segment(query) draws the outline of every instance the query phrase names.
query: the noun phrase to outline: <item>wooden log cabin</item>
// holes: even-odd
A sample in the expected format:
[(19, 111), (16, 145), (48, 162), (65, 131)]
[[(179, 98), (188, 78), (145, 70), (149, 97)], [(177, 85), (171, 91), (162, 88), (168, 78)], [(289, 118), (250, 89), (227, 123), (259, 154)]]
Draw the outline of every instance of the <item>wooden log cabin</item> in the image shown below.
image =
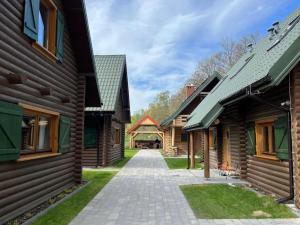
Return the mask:
[(155, 149), (162, 148), (164, 145), (164, 133), (156, 120), (154, 120), (151, 116), (146, 114), (139, 120), (128, 129), (127, 132), (129, 135), (129, 147), (132, 148), (151, 148)]
[[(84, 3), (82, 0), (63, 1), (59, 0), (12, 0), (10, 1), (0, 1), (0, 24), (1, 28), (0, 41), (0, 158), (0, 224), (4, 224), (9, 220), (33, 208), (57, 194), (77, 183), (81, 183), (81, 155), (83, 144), (83, 132), (86, 79), (95, 80), (95, 69)], [(99, 93), (97, 101), (100, 102)]]
[(294, 199), (296, 205), (300, 208), (300, 178), (299, 123), (299, 114), (300, 69), (299, 65), (300, 57), (300, 8), (280, 23), (276, 22), (268, 31), (270, 33), (255, 46), (249, 45), (247, 53), (235, 64), (212, 92), (199, 104), (184, 128), (193, 136), (194, 131), (204, 130), (204, 151), (205, 177), (209, 178), (210, 174), (209, 168), (221, 168), (227, 170), (233, 170), (256, 187), (268, 193), (275, 194), (281, 202)]
[(131, 119), (130, 112), (130, 108), (127, 71), (126, 59), (126, 55), (96, 55), (95, 60), (98, 83), (89, 84), (95, 89), (99, 88), (99, 92), (101, 92), (102, 101), (102, 105), (97, 104), (99, 96), (92, 95), (96, 92), (92, 89), (87, 90), (88, 95), (86, 100), (85, 117), (85, 145), (82, 157), (82, 164), (85, 166), (105, 166), (110, 165), (124, 157), (125, 139), (125, 129), (126, 123), (130, 123)]
[[(187, 119), (193, 111), (206, 96), (215, 86), (221, 79), (221, 75), (216, 72), (209, 77), (197, 88), (193, 85), (186, 85), (186, 98), (174, 113), (173, 113), (163, 121), (160, 125), (163, 129), (164, 133), (164, 140), (165, 144), (163, 150), (165, 155), (174, 156), (188, 153), (188, 136), (187, 132), (183, 128), (187, 121)], [(198, 132), (194, 134), (197, 135), (196, 141), (193, 143), (195, 151), (193, 154), (202, 154), (203, 145), (202, 138), (202, 132)], [(194, 163), (192, 163), (193, 168)]]

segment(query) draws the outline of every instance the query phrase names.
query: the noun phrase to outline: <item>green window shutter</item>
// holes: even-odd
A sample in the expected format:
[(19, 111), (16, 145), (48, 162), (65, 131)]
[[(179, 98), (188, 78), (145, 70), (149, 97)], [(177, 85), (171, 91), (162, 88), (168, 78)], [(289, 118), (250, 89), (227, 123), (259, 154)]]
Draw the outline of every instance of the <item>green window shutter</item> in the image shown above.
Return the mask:
[(213, 135), (213, 145), (216, 150), (217, 147), (217, 128), (215, 127), (214, 126), (212, 131)]
[(97, 137), (98, 131), (97, 133), (97, 128), (93, 127), (86, 127), (85, 130), (85, 137), (84, 141), (85, 143), (85, 147), (86, 149), (91, 148), (96, 148), (97, 146)]
[(247, 136), (246, 149), (247, 153), (251, 155), (255, 155), (256, 153), (256, 139), (255, 128), (255, 124), (254, 122), (250, 122), (246, 124), (246, 138)]
[(57, 13), (57, 24), (56, 41), (56, 55), (59, 61), (61, 62), (63, 61), (64, 53), (64, 19), (62, 14), (61, 11), (58, 10)]
[(22, 119), (22, 108), (15, 104), (0, 101), (0, 161), (4, 161), (15, 160), (19, 158), (21, 145), (21, 141)]
[(32, 39), (37, 41), (38, 39), (38, 30), (39, 12), (40, 0), (25, 0), (24, 11), (24, 18), (23, 31), (26, 35)]
[(61, 116), (60, 117), (60, 122), (59, 139), (59, 152), (62, 153), (69, 152), (70, 150), (71, 126), (71, 120), (69, 117)]
[(279, 118), (276, 120), (274, 125), (275, 151), (278, 158), (282, 160), (287, 160), (288, 158), (288, 120), (287, 116), (284, 116)]

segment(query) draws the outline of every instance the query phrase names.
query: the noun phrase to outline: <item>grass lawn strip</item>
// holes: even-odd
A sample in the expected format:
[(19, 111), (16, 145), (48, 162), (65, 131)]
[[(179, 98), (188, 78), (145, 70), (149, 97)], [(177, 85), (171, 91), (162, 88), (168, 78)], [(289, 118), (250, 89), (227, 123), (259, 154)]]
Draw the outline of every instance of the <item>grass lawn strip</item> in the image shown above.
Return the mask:
[[(182, 158), (170, 157), (166, 157), (164, 158), (170, 170), (171, 169), (187, 169), (188, 163), (187, 158)], [(199, 162), (199, 159), (198, 162), (196, 158), (195, 168), (196, 167), (197, 169), (201, 169), (203, 168), (203, 164)]]
[(65, 225), (69, 224), (74, 217), (91, 201), (94, 197), (111, 179), (116, 173), (114, 172), (107, 172), (87, 171), (83, 171), (83, 178), (91, 182), (76, 194), (54, 208), (49, 210), (49, 212), (36, 220), (31, 224), (34, 225)]
[(207, 185), (192, 185), (180, 186), (196, 217), (203, 219), (241, 219), (264, 218), (296, 218), (296, 216), (289, 210), (287, 206), (277, 203), (274, 198), (267, 196), (259, 196), (254, 192), (241, 187), (236, 187), (225, 184), (211, 184)]

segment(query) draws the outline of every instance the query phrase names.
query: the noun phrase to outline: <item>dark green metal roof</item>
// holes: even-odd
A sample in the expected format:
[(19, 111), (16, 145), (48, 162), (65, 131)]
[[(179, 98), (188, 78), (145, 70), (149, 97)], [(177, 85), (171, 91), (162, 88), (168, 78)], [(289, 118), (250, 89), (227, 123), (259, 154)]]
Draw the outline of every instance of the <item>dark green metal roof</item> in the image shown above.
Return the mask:
[(225, 101), (253, 85), (264, 80), (269, 80), (265, 87), (277, 86), (286, 76), (295, 65), (299, 62), (300, 58), (300, 8), (298, 8), (292, 15), (288, 16), (284, 22), (279, 24), (280, 29), (278, 33), (274, 35), (272, 39), (266, 37), (244, 55), (230, 70), (225, 76), (191, 114), (185, 127), (185, 129), (189, 129), (208, 128), (215, 119), (220, 115), (224, 108), (221, 103), (225, 102)]
[(100, 90), (101, 95), (101, 99), (103, 104), (99, 111), (108, 112), (112, 112), (116, 110), (117, 102), (122, 85), (122, 80), (124, 76), (126, 65), (126, 55), (96, 55), (95, 58), (96, 69), (98, 81), (98, 85)]
[(198, 87), (193, 93), (193, 94), (183, 101), (176, 111), (173, 113), (171, 115), (161, 122), (160, 126), (165, 126), (169, 124), (170, 123), (184, 111), (195, 98), (199, 96), (204, 89), (213, 81), (216, 79), (221, 81), (222, 77), (219, 73), (215, 72), (210, 76), (200, 85)]

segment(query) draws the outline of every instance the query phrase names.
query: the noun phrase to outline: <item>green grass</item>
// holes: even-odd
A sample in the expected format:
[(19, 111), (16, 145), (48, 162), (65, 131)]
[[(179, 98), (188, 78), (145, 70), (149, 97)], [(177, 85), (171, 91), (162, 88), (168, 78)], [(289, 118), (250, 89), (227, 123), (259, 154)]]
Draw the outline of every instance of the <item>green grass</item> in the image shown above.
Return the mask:
[[(187, 158), (165, 158), (165, 160), (170, 170), (171, 169), (186, 169), (188, 165), (188, 163)], [(202, 170), (203, 166), (202, 163), (199, 162), (199, 159), (196, 159), (195, 167), (197, 168), (201, 168)]]
[(124, 159), (118, 161), (113, 164), (112, 167), (117, 168), (122, 168), (135, 154), (139, 151), (135, 149), (125, 149), (125, 155)]
[(254, 211), (262, 211), (269, 214), (271, 218), (294, 218), (296, 217), (285, 205), (279, 204), (270, 196), (259, 196), (254, 192), (241, 187), (234, 187), (224, 184), (209, 185), (194, 185), (180, 186), (183, 192), (190, 205), (193, 210), (196, 217), (206, 219), (230, 219), (253, 218), (266, 218), (266, 216), (259, 216), (255, 217), (253, 214)]
[(76, 194), (64, 202), (60, 204), (54, 208), (49, 210), (49, 212), (32, 223), (32, 225), (67, 225), (93, 198), (111, 179), (115, 174), (115, 172), (83, 171), (83, 178), (91, 182)]

